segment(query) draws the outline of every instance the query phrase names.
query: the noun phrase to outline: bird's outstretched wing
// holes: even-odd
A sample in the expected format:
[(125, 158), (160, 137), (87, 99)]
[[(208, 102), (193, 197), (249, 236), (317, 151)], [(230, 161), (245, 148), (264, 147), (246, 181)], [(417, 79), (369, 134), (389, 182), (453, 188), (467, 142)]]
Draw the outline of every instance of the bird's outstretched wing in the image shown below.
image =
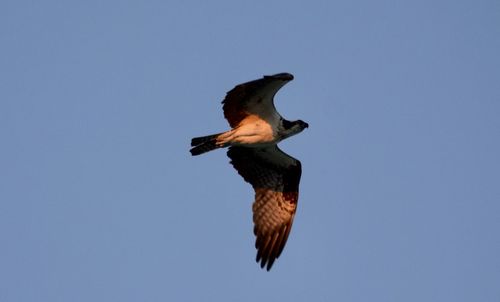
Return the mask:
[(264, 148), (230, 147), (227, 154), (233, 166), (244, 179), (252, 185), (255, 191), (255, 199), (253, 206), (254, 233), (256, 237), (255, 245), (258, 250), (256, 260), (263, 268), (267, 265), (267, 271), (271, 268), (274, 262), (280, 255), (285, 245), (291, 229), (297, 205), (300, 178), (301, 174), (301, 162), (288, 155), (275, 146)]
[(257, 115), (262, 119), (270, 121), (280, 117), (274, 106), (273, 100), (274, 96), (280, 88), (293, 79), (293, 75), (286, 73), (281, 73), (271, 76), (264, 76), (263, 78), (237, 85), (227, 93), (225, 98), (222, 102), (223, 106), (224, 115), (232, 128), (236, 127), (243, 119), (249, 115)]

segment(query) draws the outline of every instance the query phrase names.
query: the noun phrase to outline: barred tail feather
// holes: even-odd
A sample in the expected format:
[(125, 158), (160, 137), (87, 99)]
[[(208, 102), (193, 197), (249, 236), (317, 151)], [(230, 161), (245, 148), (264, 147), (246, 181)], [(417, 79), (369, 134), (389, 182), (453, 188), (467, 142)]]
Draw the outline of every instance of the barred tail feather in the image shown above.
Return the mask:
[(218, 134), (211, 135), (200, 137), (196, 137), (191, 140), (191, 145), (193, 148), (189, 150), (193, 156), (199, 155), (213, 150), (221, 147), (216, 144), (216, 140), (220, 133)]
[(215, 134), (206, 136), (192, 138), (191, 143), (191, 145), (192, 147), (197, 146), (205, 142), (210, 141), (217, 138), (221, 133), (217, 133), (219, 134)]

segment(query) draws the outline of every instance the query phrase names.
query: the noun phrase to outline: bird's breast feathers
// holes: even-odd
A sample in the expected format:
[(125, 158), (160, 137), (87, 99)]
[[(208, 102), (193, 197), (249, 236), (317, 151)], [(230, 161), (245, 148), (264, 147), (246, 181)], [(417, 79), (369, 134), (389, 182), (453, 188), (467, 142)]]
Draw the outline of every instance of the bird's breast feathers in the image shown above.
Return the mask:
[(277, 127), (272, 125), (269, 121), (263, 119), (256, 115), (249, 115), (243, 120), (235, 128), (220, 135), (217, 139), (217, 143), (222, 146), (232, 145), (230, 146), (246, 145), (255, 147), (259, 147), (276, 144), (278, 142)]

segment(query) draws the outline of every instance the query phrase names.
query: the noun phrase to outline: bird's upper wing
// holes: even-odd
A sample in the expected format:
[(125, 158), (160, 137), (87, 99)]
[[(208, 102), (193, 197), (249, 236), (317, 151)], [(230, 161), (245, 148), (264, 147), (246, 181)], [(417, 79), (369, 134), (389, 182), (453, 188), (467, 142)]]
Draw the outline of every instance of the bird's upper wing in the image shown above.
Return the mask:
[(261, 263), (262, 268), (267, 265), (267, 271), (271, 268), (274, 262), (280, 255), (284, 247), (291, 229), (297, 205), (300, 178), (301, 174), (301, 162), (286, 154), (276, 146), (271, 147), (260, 148), (230, 147), (227, 154), (233, 166), (244, 179), (252, 185), (255, 191), (255, 200), (253, 206), (254, 233), (256, 237), (255, 245), (258, 251), (256, 261)]
[(280, 88), (293, 79), (293, 75), (286, 73), (282, 73), (270, 76), (264, 76), (263, 78), (238, 85), (228, 92), (225, 98), (222, 102), (223, 106), (224, 115), (231, 127), (235, 127), (246, 117), (253, 114), (258, 116), (263, 119), (270, 121), (279, 116), (274, 106), (273, 100), (274, 96)]

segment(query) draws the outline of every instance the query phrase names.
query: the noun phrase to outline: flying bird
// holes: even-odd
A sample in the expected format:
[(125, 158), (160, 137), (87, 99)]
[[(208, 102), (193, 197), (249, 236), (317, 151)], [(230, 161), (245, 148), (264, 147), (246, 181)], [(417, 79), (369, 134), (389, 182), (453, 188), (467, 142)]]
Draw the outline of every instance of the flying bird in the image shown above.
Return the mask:
[(301, 132), (308, 127), (307, 123), (301, 120), (291, 121), (284, 119), (276, 110), (274, 103), (274, 97), (278, 90), (294, 78), (292, 74), (286, 73), (280, 73), (238, 85), (228, 92), (225, 98), (222, 102), (224, 115), (232, 129), (221, 133), (200, 137), (196, 137), (191, 140), (191, 155), (196, 156), (220, 148), (229, 147), (227, 154), (233, 166), (246, 182), (251, 184), (255, 192), (255, 199), (252, 207), (253, 211), (254, 233), (256, 237), (255, 246), (257, 250), (256, 262), (260, 262), (261, 267), (270, 270), (274, 262), (280, 255), (285, 245), (291, 229), (297, 205), (301, 172), (301, 162), (280, 150), (277, 145), (282, 140)]

